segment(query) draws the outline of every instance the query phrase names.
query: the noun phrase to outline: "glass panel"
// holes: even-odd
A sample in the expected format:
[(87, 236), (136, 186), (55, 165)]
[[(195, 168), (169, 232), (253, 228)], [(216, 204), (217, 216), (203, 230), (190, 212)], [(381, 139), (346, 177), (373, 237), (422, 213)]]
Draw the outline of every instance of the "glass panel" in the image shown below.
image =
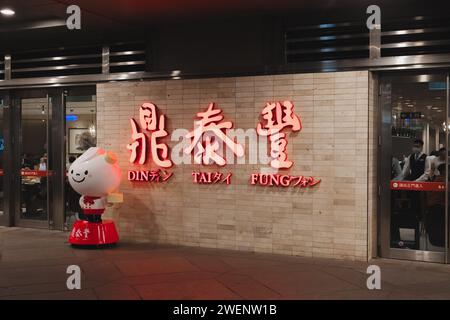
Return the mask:
[(445, 197), (447, 160), (446, 141), (446, 76), (427, 76), (422, 75), (411, 77), (411, 81), (405, 81), (405, 77), (393, 80), (391, 89), (392, 125), (391, 171), (391, 201), (390, 248), (407, 249), (440, 252), (445, 252)]
[[(96, 95), (68, 95), (66, 101), (66, 171), (71, 164), (78, 156), (91, 147), (96, 146)], [(66, 178), (66, 198), (66, 228), (71, 228), (73, 223), (82, 213), (78, 202), (80, 195), (73, 190)]]
[(27, 220), (39, 220), (43, 221), (48, 220), (49, 216), (48, 200), (49, 196), (49, 161), (48, 156), (49, 152), (48, 145), (48, 136), (49, 120), (51, 116), (49, 112), (49, 103), (47, 97), (39, 98), (21, 99), (21, 143), (20, 147), (21, 163), (21, 169), (20, 218)]

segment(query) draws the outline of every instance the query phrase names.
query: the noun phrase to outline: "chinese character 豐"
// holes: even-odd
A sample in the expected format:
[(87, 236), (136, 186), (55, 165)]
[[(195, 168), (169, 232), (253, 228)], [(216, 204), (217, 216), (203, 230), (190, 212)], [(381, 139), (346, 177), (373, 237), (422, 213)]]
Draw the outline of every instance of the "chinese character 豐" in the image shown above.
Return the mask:
[(222, 166), (226, 164), (226, 161), (223, 156), (219, 154), (223, 143), (238, 157), (242, 157), (244, 154), (244, 148), (226, 135), (225, 130), (234, 127), (231, 121), (223, 121), (222, 109), (214, 109), (214, 103), (210, 103), (206, 111), (197, 113), (199, 120), (195, 121), (194, 130), (185, 136), (186, 138), (191, 139), (190, 145), (183, 151), (187, 154), (191, 154), (195, 149), (194, 156), (195, 163), (202, 163), (206, 165), (213, 163)]
[(300, 131), (302, 127), (300, 119), (294, 114), (294, 106), (292, 102), (288, 101), (283, 102), (267, 103), (262, 112), (263, 123), (258, 123), (257, 128), (257, 134), (264, 136), (269, 136), (271, 144), (270, 149), (270, 154), (273, 159), (270, 163), (273, 168), (289, 168), (293, 165), (292, 161), (287, 160), (286, 146), (287, 144), (286, 133), (280, 131), (289, 126), (292, 132)]

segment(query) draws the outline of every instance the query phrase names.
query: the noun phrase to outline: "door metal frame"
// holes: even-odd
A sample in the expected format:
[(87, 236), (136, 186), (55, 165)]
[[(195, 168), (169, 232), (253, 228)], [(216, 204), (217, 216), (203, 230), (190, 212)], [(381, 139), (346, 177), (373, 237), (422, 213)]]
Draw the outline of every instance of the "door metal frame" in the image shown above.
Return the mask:
[[(445, 216), (446, 222), (445, 229), (446, 240), (445, 252), (440, 252), (405, 249), (390, 248), (391, 206), (391, 194), (390, 190), (391, 170), (391, 156), (389, 153), (392, 147), (391, 129), (392, 123), (391, 114), (392, 110), (390, 93), (392, 88), (391, 82), (394, 78), (399, 79), (403, 76), (405, 80), (415, 79), (419, 82), (421, 75), (445, 75), (447, 86), (447, 96), (446, 119), (449, 120), (449, 74), (447, 70), (432, 71), (428, 70), (415, 71), (415, 75), (406, 72), (398, 73), (379, 73), (379, 99), (378, 126), (380, 143), (378, 147), (378, 184), (379, 188), (378, 209), (378, 218), (380, 222), (379, 256), (386, 258), (413, 260), (429, 262), (449, 263), (449, 246), (448, 187), (448, 181), (446, 184), (446, 196)], [(446, 140), (447, 151), (450, 143), (447, 129)], [(447, 168), (449, 161), (448, 156), (447, 159)], [(449, 173), (447, 169), (447, 178)]]
[(11, 103), (10, 99), (9, 90), (7, 90), (0, 93), (0, 99), (2, 100), (3, 108), (3, 131), (2, 133), (4, 141), (3, 160), (3, 214), (0, 218), (0, 226), (11, 226), (14, 220), (13, 211), (11, 207), (11, 201), (9, 201), (12, 195), (11, 190), (12, 168), (13, 162), (11, 158), (12, 154), (8, 151), (11, 150), (12, 140), (13, 135), (11, 134), (12, 130), (11, 125), (12, 125), (11, 116)]
[[(41, 228), (46, 228), (48, 229), (52, 220), (52, 210), (50, 210), (49, 194), (53, 191), (47, 188), (47, 218), (46, 220), (36, 220), (22, 219), (21, 216), (22, 179), (20, 174), (21, 166), (21, 147), (23, 143), (22, 126), (22, 100), (29, 98), (46, 98), (47, 110), (47, 116), (51, 111), (51, 105), (50, 98), (52, 94), (51, 90), (39, 89), (33, 90), (17, 90), (11, 91), (12, 108), (14, 120), (14, 135), (18, 142), (14, 144), (12, 149), (14, 162), (12, 190), (14, 195), (12, 200), (14, 204), (14, 226), (20, 227)], [(49, 127), (51, 124), (47, 121), (46, 134), (46, 143), (47, 147), (46, 152), (50, 161), (50, 155), (51, 147), (49, 143)], [(47, 170), (51, 170), (51, 164), (49, 160), (47, 166)], [(47, 177), (47, 187), (49, 184), (50, 177)]]

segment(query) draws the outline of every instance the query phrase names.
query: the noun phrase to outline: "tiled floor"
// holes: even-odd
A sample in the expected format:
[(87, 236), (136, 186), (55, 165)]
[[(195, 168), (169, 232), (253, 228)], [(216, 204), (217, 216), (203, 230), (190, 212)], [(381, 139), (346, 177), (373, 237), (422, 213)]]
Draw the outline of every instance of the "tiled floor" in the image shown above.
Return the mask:
[[(450, 266), (444, 265), (377, 259), (370, 263), (381, 266), (382, 290), (368, 290), (366, 286), (368, 263), (364, 263), (237, 252), (223, 250), (122, 243), (114, 248), (98, 250), (75, 249), (66, 244), (67, 233), (43, 230), (8, 228), (0, 228), (0, 299), (412, 299), (427, 298), (450, 299)], [(82, 271), (82, 290), (69, 291), (66, 286), (66, 267), (78, 264)]]

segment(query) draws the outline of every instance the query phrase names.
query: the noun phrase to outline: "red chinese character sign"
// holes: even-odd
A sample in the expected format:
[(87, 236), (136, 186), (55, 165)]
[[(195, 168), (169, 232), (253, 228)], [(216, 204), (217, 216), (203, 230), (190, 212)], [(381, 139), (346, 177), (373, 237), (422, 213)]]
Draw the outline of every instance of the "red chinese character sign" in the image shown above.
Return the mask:
[[(221, 109), (215, 107), (215, 103), (210, 103), (205, 111), (197, 113), (197, 119), (194, 123), (194, 130), (185, 136), (190, 142), (189, 146), (184, 150), (185, 154), (194, 154), (194, 162), (198, 164), (209, 165), (216, 164), (223, 167), (227, 163), (224, 157), (224, 146), (231, 150), (235, 156), (240, 157), (244, 155), (244, 147), (236, 142), (227, 135), (227, 130), (233, 128), (233, 123), (230, 121), (223, 121), (224, 117)], [(228, 173), (224, 179), (222, 179), (223, 174), (219, 172), (212, 173), (210, 172), (192, 172), (193, 183), (202, 184), (212, 184), (225, 183), (229, 185), (231, 181), (231, 173)]]
[[(147, 161), (149, 147), (152, 162), (157, 166), (161, 168), (171, 168), (172, 162), (169, 158), (169, 149), (167, 145), (159, 140), (169, 135), (165, 128), (165, 116), (162, 114), (158, 115), (159, 111), (155, 105), (151, 103), (145, 103), (140, 106), (139, 113), (139, 126), (133, 117), (130, 120), (132, 142), (127, 145), (127, 149), (131, 150), (129, 161), (130, 163), (144, 165)], [(145, 171), (142, 170), (138, 171), (129, 171), (127, 180), (134, 181), (163, 182), (172, 176), (172, 173), (166, 174), (167, 178), (161, 178), (160, 174), (161, 170)]]
[[(283, 130), (288, 129), (293, 132), (301, 131), (302, 125), (300, 118), (294, 113), (294, 104), (290, 101), (285, 101), (281, 102), (268, 102), (261, 112), (262, 117), (262, 121), (257, 124), (257, 133), (262, 136), (268, 136), (270, 143), (270, 155), (272, 159), (270, 162), (271, 167), (277, 169), (288, 169), (293, 166), (293, 162), (288, 160), (286, 148), (288, 144), (286, 134)], [(292, 187), (298, 187), (303, 188), (308, 187), (312, 187), (319, 184), (322, 181), (313, 177), (272, 174), (268, 174), (252, 173), (250, 181), (252, 185)]]
[(287, 160), (286, 148), (287, 144), (286, 133), (282, 132), (283, 129), (288, 128), (293, 132), (300, 131), (302, 127), (300, 119), (295, 115), (293, 102), (288, 101), (281, 102), (267, 103), (262, 112), (263, 122), (257, 124), (257, 134), (264, 136), (268, 136), (271, 143), (270, 146), (270, 154), (273, 159), (270, 163), (272, 167), (277, 169), (282, 168), (291, 168), (294, 162)]
[(237, 157), (242, 157), (244, 154), (244, 148), (226, 135), (226, 129), (230, 129), (234, 126), (231, 121), (223, 121), (222, 109), (216, 108), (214, 103), (210, 103), (206, 111), (197, 113), (198, 120), (195, 123), (195, 128), (185, 137), (191, 140), (190, 145), (183, 151), (187, 154), (194, 152), (194, 162), (200, 164), (209, 165), (214, 163), (220, 166), (224, 166), (226, 162), (222, 152), (224, 143)]
[(130, 121), (132, 132), (132, 137), (133, 141), (127, 147), (131, 152), (129, 162), (134, 163), (145, 164), (147, 157), (147, 135), (140, 131), (148, 131), (150, 138), (150, 149), (152, 160), (157, 166), (164, 168), (168, 168), (172, 166), (172, 163), (169, 157), (167, 144), (159, 143), (158, 139), (162, 138), (168, 135), (167, 131), (165, 131), (165, 117), (162, 113), (158, 119), (158, 111), (155, 105), (151, 103), (144, 103), (140, 108), (139, 113), (139, 117), (141, 129), (140, 130), (135, 120), (131, 117)]
[[(173, 165), (173, 161), (180, 164), (179, 155), (175, 149), (188, 156), (188, 164), (193, 159), (195, 164), (224, 167), (230, 158), (225, 156), (225, 151), (232, 152), (227, 154), (233, 157), (243, 157), (245, 153), (244, 148), (237, 140), (237, 136), (232, 121), (224, 120), (223, 111), (213, 103), (209, 103), (207, 109), (197, 113), (192, 130), (183, 132), (179, 137), (183, 137), (183, 144), (174, 147), (174, 154), (170, 158), (168, 145), (161, 140), (169, 134), (165, 128), (165, 115), (161, 114), (156, 106), (151, 103), (143, 103), (139, 109), (139, 120), (130, 119), (132, 141), (127, 145), (130, 155), (129, 162), (138, 165), (144, 165), (147, 161), (147, 157), (151, 156), (151, 162), (159, 168), (148, 170), (128, 170), (128, 181), (143, 181), (152, 183), (167, 182), (174, 174), (165, 170)], [(286, 149), (288, 143), (287, 132), (298, 132), (302, 130), (302, 124), (300, 118), (295, 114), (294, 105), (291, 101), (266, 103), (261, 113), (261, 122), (257, 124), (256, 129), (249, 129), (255, 136), (259, 135), (267, 138), (270, 143), (270, 166), (275, 169), (289, 169), (294, 165), (293, 161), (289, 160)], [(303, 188), (316, 186), (322, 181), (311, 176), (280, 174), (274, 174), (252, 173), (248, 182), (252, 185), (268, 186), (297, 187)], [(231, 184), (232, 173), (193, 171), (192, 176), (192, 182), (198, 184)], [(249, 150), (254, 150), (258, 147), (248, 146)]]

